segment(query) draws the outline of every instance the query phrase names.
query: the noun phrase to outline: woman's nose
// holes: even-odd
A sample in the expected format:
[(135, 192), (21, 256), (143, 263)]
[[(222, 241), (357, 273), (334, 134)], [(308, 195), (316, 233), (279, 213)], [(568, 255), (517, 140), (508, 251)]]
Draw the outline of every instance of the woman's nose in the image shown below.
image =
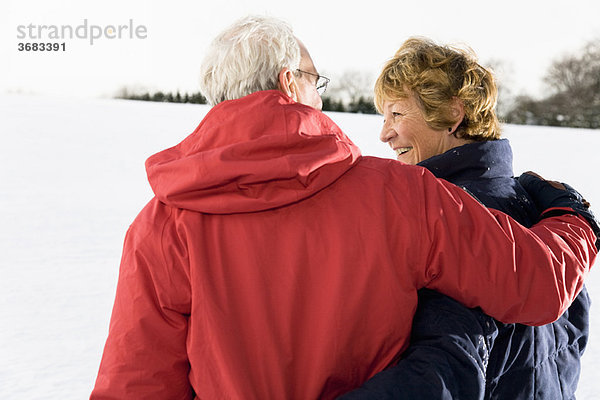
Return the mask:
[(385, 120), (382, 129), (380, 133), (380, 140), (383, 142), (387, 142), (396, 135), (395, 134), (394, 130), (389, 127)]

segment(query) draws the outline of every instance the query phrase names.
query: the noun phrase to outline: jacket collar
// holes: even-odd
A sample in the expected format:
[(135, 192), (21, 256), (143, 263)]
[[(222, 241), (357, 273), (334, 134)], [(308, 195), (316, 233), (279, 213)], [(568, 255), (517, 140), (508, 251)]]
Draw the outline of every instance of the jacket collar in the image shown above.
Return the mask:
[(513, 157), (511, 148), (508, 139), (502, 139), (490, 141), (469, 143), (423, 161), (417, 165), (427, 168), (437, 177), (445, 179), (452, 182), (466, 180), (472, 180), (484, 178), (487, 179), (513, 176), (513, 169), (512, 167)]

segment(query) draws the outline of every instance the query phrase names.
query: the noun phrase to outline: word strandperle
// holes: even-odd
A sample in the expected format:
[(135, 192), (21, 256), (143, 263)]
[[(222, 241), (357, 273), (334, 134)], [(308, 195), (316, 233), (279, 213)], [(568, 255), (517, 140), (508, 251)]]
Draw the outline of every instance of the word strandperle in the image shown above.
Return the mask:
[(41, 40), (54, 39), (58, 40), (71, 39), (88, 39), (90, 45), (93, 45), (95, 40), (102, 39), (147, 39), (147, 27), (144, 25), (134, 25), (133, 19), (129, 19), (128, 24), (118, 25), (104, 25), (104, 26), (89, 24), (87, 19), (84, 19), (82, 24), (74, 27), (73, 25), (39, 25), (33, 24), (17, 26), (17, 39), (37, 39)]

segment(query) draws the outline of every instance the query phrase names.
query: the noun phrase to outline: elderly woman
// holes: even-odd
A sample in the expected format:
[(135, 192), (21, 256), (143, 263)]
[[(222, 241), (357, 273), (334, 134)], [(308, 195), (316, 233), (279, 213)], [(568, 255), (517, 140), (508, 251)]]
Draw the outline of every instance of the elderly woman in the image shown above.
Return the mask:
[[(426, 289), (419, 292), (419, 307), (415, 316), (410, 346), (397, 365), (375, 376), (361, 388), (342, 397), (346, 399), (553, 399), (574, 399), (580, 369), (580, 357), (588, 340), (589, 299), (585, 287), (569, 310), (554, 324), (536, 327), (501, 323), (485, 315), (478, 309), (468, 309), (448, 297)], [(488, 207), (503, 211), (528, 227), (537, 221), (538, 213), (528, 195), (513, 177), (511, 148), (508, 141), (500, 138), (500, 129), (495, 110), (497, 90), (493, 75), (478, 63), (472, 51), (442, 46), (421, 38), (411, 38), (405, 42), (383, 69), (375, 85), (375, 105), (385, 117), (380, 139), (390, 145), (400, 161), (425, 167), (436, 175), (464, 188)]]

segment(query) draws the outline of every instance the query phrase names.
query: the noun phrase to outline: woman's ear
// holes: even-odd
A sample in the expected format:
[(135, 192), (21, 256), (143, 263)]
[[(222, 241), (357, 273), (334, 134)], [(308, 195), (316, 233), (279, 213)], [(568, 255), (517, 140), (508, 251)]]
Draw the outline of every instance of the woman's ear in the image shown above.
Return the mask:
[(453, 97), (450, 104), (450, 111), (452, 118), (456, 121), (449, 129), (449, 134), (454, 134), (454, 133), (463, 120), (465, 115), (464, 109), (464, 105), (462, 100), (456, 97)]
[(294, 74), (291, 70), (287, 68), (283, 68), (279, 73), (278, 80), (278, 84), (279, 90), (294, 100), (294, 101), (298, 101), (297, 92), (298, 92), (298, 88), (296, 80), (296, 76)]

